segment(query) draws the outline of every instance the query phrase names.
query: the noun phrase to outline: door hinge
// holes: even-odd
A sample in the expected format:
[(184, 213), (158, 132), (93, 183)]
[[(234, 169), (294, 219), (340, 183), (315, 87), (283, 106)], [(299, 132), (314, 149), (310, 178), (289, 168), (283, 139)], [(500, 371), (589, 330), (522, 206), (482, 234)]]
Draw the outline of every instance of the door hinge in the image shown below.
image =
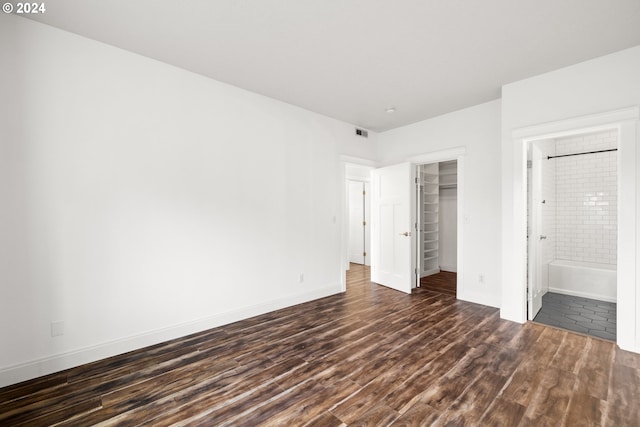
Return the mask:
[(418, 223), (416, 223), (418, 222), (414, 223), (414, 226), (415, 230), (418, 230)]
[(363, 221), (363, 226), (366, 226), (367, 225), (366, 221)]
[(367, 253), (365, 252), (363, 252), (363, 256), (366, 257), (367, 255)]
[(414, 179), (414, 183), (417, 184), (418, 184), (418, 179), (416, 176)]
[(366, 196), (366, 192), (364, 189), (362, 193), (364, 197), (365, 194)]

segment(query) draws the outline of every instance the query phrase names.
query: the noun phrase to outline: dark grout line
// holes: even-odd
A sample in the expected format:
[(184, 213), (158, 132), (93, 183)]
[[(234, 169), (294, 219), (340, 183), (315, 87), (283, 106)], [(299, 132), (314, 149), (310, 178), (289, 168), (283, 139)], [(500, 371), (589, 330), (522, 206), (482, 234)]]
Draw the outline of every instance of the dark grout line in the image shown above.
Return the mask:
[(616, 317), (616, 304), (614, 303), (548, 292), (544, 295), (542, 308), (533, 321), (536, 322), (569, 330), (582, 333), (600, 338), (615, 340), (616, 335), (615, 321)]

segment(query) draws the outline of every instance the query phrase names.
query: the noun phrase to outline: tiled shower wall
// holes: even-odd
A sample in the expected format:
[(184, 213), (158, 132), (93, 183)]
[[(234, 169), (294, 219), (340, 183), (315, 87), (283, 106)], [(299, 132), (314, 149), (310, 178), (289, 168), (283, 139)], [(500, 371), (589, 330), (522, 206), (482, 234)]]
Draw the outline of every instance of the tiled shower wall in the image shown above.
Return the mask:
[[(607, 264), (616, 264), (617, 258), (617, 151), (611, 152), (556, 158), (548, 161), (555, 162), (556, 192), (556, 259)], [(556, 155), (567, 154), (617, 148), (617, 131), (608, 131), (596, 133), (555, 139)]]

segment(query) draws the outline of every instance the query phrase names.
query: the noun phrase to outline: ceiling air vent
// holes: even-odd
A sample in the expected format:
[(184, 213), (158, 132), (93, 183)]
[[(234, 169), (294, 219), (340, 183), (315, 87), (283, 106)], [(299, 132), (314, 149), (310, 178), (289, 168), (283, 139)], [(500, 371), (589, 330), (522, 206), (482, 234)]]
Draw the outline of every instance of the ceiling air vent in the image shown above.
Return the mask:
[(368, 132), (369, 131), (357, 128), (355, 130), (356, 135), (366, 138), (368, 137)]

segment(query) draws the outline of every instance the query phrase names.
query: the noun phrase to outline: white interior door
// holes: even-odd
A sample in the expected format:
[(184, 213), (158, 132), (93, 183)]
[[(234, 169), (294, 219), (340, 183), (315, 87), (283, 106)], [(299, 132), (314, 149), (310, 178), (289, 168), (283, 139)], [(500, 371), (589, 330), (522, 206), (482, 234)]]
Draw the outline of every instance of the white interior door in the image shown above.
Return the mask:
[(543, 207), (542, 190), (542, 155), (540, 149), (533, 143), (531, 148), (532, 158), (531, 181), (531, 232), (529, 236), (529, 265), (528, 296), (528, 319), (533, 320), (542, 307), (543, 288), (545, 284), (543, 281), (548, 278), (542, 272), (543, 254), (545, 249), (546, 241), (546, 236), (542, 227), (542, 211)]
[(365, 245), (364, 222), (365, 218), (364, 199), (364, 182), (349, 181), (348, 186), (349, 210), (349, 262), (360, 264), (365, 264)]
[(415, 278), (416, 258), (415, 233), (414, 226), (416, 218), (415, 169), (411, 163), (405, 163), (374, 170), (372, 174), (372, 194), (371, 201), (372, 225), (371, 229), (372, 241), (371, 249), (372, 255), (371, 277), (372, 281), (407, 293), (411, 293)]

